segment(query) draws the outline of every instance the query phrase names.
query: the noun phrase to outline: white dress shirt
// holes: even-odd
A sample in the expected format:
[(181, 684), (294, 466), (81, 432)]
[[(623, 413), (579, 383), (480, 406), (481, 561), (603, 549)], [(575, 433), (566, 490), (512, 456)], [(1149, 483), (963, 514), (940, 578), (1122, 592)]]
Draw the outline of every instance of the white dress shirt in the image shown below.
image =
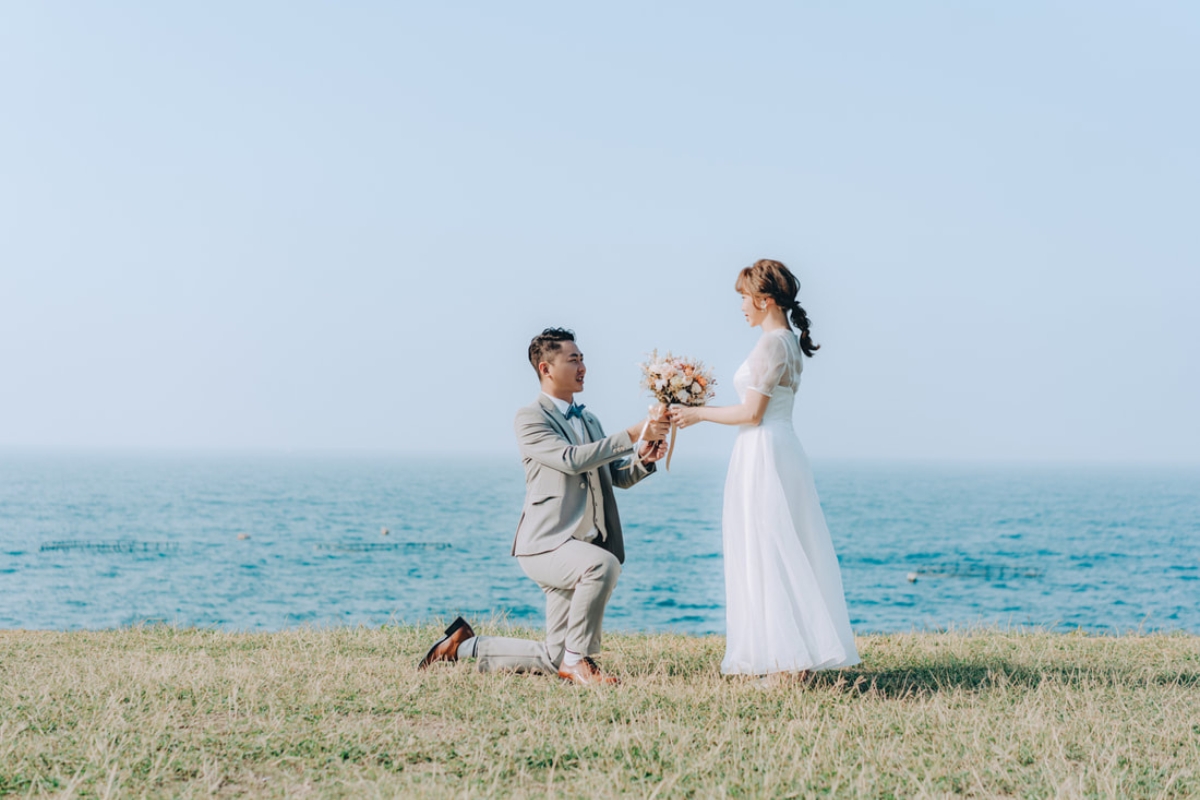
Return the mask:
[[(567, 420), (575, 433), (578, 444), (585, 443), (585, 432), (581, 416), (575, 416)], [(543, 392), (543, 394), (552, 401), (565, 418), (571, 404), (559, 398), (550, 395)]]

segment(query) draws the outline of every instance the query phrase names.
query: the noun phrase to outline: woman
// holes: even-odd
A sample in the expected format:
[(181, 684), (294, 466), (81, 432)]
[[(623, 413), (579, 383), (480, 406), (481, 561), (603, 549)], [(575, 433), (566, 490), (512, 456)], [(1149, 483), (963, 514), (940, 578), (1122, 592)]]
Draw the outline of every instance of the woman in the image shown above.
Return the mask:
[[(844, 597), (838, 562), (819, 502), (809, 464), (792, 425), (793, 406), (803, 364), (819, 347), (811, 339), (809, 319), (796, 298), (800, 283), (781, 262), (763, 259), (741, 271), (734, 286), (742, 296), (742, 310), (750, 326), (762, 327), (762, 336), (733, 379), (742, 404), (722, 407), (671, 407), (670, 418), (684, 429), (701, 421), (739, 426), (725, 485), (723, 519), (726, 594), (727, 646), (721, 672), (762, 676), (848, 666), (859, 662)], [(789, 326), (788, 313), (799, 332), (799, 339)]]

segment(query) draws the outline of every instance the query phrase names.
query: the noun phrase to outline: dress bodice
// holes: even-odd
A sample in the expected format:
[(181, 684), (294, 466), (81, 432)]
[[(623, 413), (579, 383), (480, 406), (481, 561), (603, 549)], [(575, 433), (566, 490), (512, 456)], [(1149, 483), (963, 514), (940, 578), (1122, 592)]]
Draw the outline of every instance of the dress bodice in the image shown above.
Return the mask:
[(768, 404), (762, 420), (763, 424), (772, 423), (791, 424), (795, 397), (803, 367), (803, 355), (796, 337), (788, 328), (764, 333), (745, 361), (736, 372), (733, 379), (734, 387), (740, 399), (744, 402), (748, 391), (756, 391), (769, 397)]

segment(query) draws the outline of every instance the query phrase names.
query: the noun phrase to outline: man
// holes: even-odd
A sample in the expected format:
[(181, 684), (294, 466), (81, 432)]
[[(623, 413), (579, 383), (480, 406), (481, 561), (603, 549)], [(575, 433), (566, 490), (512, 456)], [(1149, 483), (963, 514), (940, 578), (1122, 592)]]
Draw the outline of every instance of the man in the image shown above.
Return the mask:
[[(586, 368), (572, 330), (547, 328), (530, 342), (529, 359), (539, 378), (542, 392), (535, 402), (517, 411), (515, 430), (526, 474), (526, 495), (512, 550), (526, 574), (539, 584), (546, 596), (546, 638), (544, 642), (498, 637), (478, 637), (460, 616), (419, 663), (419, 670), (436, 661), (455, 661), (461, 657), (476, 657), (480, 671), (506, 669), (552, 674), (581, 685), (616, 683), (616, 679), (603, 673), (592, 659), (600, 650), (603, 614), (624, 562), (623, 536), (612, 487), (628, 488), (655, 471), (655, 463), (665, 455), (669, 422), (646, 419), (612, 436), (605, 436), (598, 420), (573, 398), (583, 390)], [(634, 448), (644, 427), (646, 443), (634, 454)]]

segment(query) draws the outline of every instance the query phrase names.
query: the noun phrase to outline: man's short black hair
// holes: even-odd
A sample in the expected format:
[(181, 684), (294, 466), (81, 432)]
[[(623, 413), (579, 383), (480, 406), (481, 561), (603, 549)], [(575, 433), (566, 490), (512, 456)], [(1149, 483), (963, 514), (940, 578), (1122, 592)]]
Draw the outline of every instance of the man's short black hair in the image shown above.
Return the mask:
[(567, 341), (575, 342), (575, 335), (572, 330), (563, 328), (546, 328), (531, 340), (529, 347), (529, 360), (536, 373), (539, 363), (551, 361), (554, 353), (562, 348), (562, 342)]

